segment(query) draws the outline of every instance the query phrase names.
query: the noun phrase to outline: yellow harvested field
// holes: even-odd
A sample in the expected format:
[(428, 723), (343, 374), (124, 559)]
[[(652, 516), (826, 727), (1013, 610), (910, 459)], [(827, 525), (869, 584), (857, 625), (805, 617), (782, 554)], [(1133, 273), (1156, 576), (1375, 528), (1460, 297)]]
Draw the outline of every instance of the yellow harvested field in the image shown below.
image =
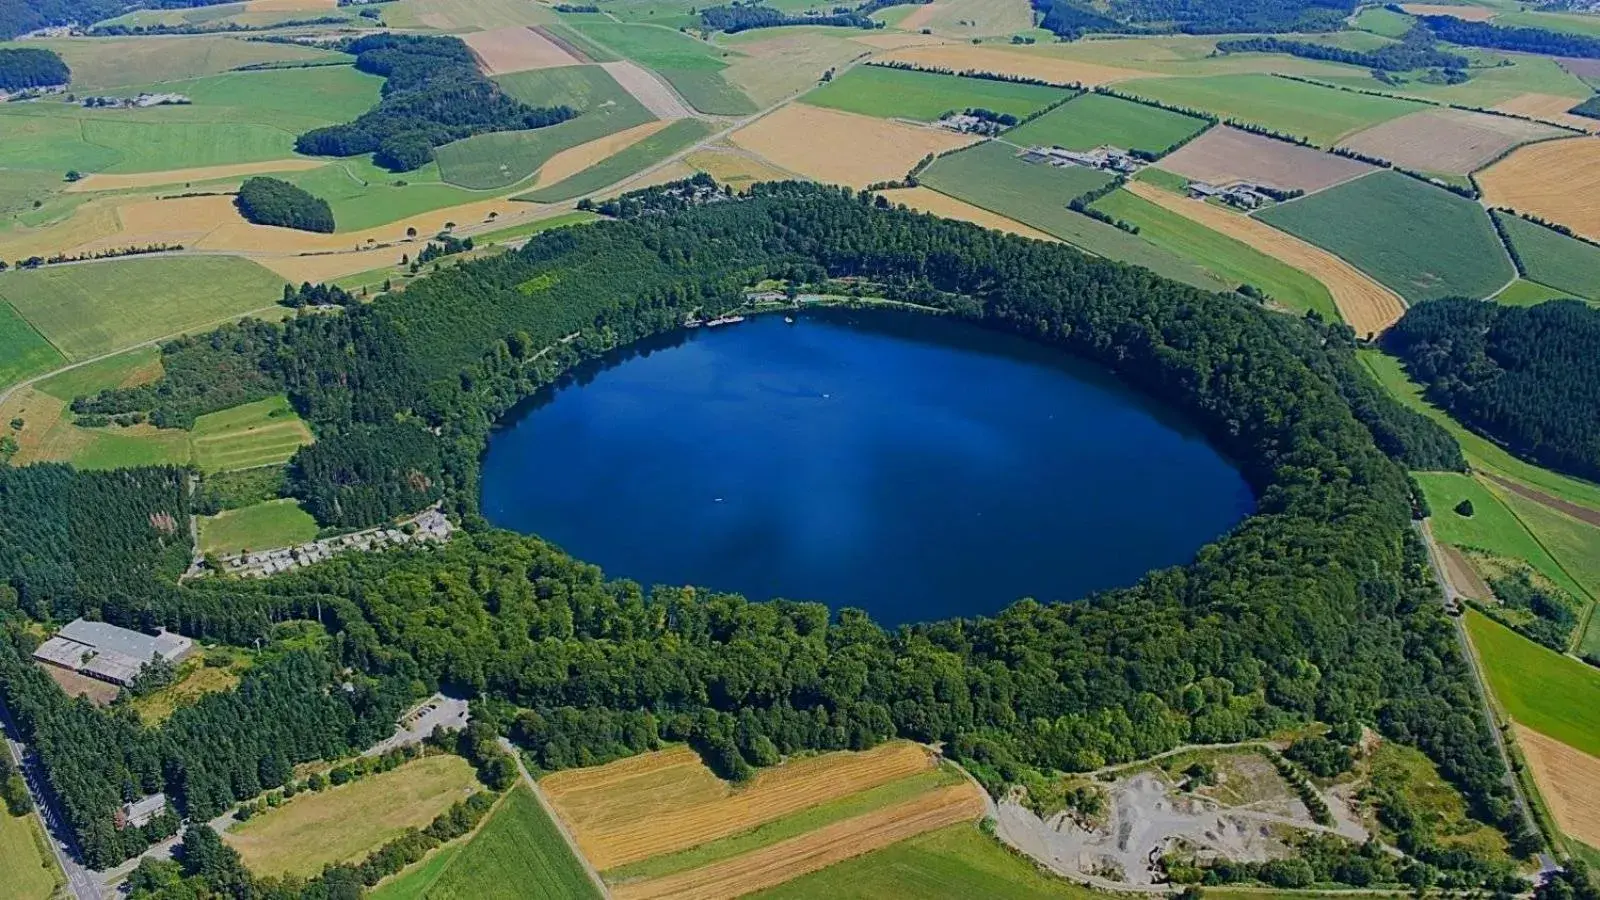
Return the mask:
[(1562, 224), (1591, 239), (1600, 239), (1600, 142), (1590, 138), (1575, 138), (1530, 145), (1519, 149), (1478, 176), (1486, 204), (1507, 207)]
[(1458, 5), (1436, 4), (1407, 3), (1400, 6), (1408, 14), (1423, 16), (1449, 16), (1468, 21), (1487, 21), (1497, 14), (1498, 10), (1485, 7)]
[(1396, 165), (1428, 172), (1467, 174), (1493, 161), (1520, 144), (1562, 136), (1563, 132), (1547, 124), (1449, 108), (1431, 108), (1386, 121), (1343, 139), (1339, 146), (1359, 151), (1366, 155), (1388, 160)]
[(515, 26), (476, 32), (460, 36), (478, 59), (480, 67), (486, 74), (497, 75), (536, 69), (575, 65), (585, 61), (576, 58), (559, 45), (529, 27)]
[(1306, 273), (1327, 287), (1342, 317), (1361, 336), (1382, 332), (1404, 314), (1406, 308), (1398, 295), (1378, 283), (1339, 257), (1257, 220), (1203, 202), (1180, 197), (1144, 182), (1130, 181), (1124, 186), (1140, 197), (1247, 245)]
[(1496, 104), (1492, 108), (1497, 111), (1525, 116), (1589, 132), (1600, 131), (1600, 121), (1572, 114), (1567, 112), (1582, 99), (1542, 93), (1525, 93)]
[(1096, 85), (1148, 76), (1153, 74), (1137, 70), (1066, 59), (1037, 52), (1010, 50), (967, 44), (950, 44), (938, 46), (911, 47), (887, 53), (884, 59), (960, 71), (974, 70), (984, 72), (1034, 78), (1056, 83), (1081, 83), (1085, 85)]
[(0, 233), (0, 258), (15, 259), (36, 255), (49, 256), (117, 232), (119, 227), (116, 211), (117, 204), (127, 201), (121, 198), (97, 197), (78, 205), (64, 218), (52, 223), (34, 228), (17, 227)]
[(539, 168), (533, 188), (541, 188), (554, 184), (583, 171), (603, 160), (641, 141), (667, 126), (666, 121), (654, 121), (630, 128), (556, 153)]
[(147, 172), (123, 175), (91, 173), (66, 188), (66, 193), (137, 189), (170, 185), (179, 185), (260, 174), (309, 170), (327, 165), (327, 161), (302, 158), (288, 158), (272, 161)]
[(246, 4), (246, 11), (253, 12), (297, 11), (328, 10), (334, 9), (338, 6), (337, 0), (249, 0)]
[(69, 460), (92, 441), (91, 433), (70, 424), (68, 412), (68, 402), (29, 387), (22, 387), (14, 390), (0, 406), (0, 419), (7, 421), (21, 417), (25, 422), (25, 428), (13, 435), (20, 446), (11, 460), (14, 465), (22, 466), (37, 462)]
[(1016, 34), (1034, 27), (1033, 11), (1027, 0), (936, 0), (917, 7), (898, 24), (897, 28), (903, 31), (919, 31), (925, 27), (935, 33), (963, 38), (983, 37)]
[(719, 182), (741, 188), (755, 182), (781, 180), (794, 180), (800, 176), (786, 171), (755, 155), (729, 147), (704, 149), (687, 155), (683, 161), (697, 170), (710, 175)]
[(251, 259), (293, 283), (328, 281), (389, 266), (398, 266), (402, 257), (415, 249), (414, 245), (391, 245), (383, 248), (353, 252), (333, 252), (299, 255), (258, 256)]
[(917, 7), (900, 21), (898, 27), (906, 31), (918, 31), (922, 28), (928, 27), (929, 23), (939, 11), (940, 3), (925, 3)]
[(938, 828), (978, 818), (986, 809), (985, 798), (975, 785), (965, 782), (923, 794), (898, 804), (838, 822), (730, 859), (677, 874), (616, 886), (611, 893), (616, 900), (720, 900), (737, 897), (792, 880), (797, 877)]
[(1592, 846), (1600, 845), (1600, 790), (1600, 758), (1596, 758), (1521, 725), (1514, 724), (1516, 738), (1531, 767), (1535, 780), (1560, 830), (1568, 835)]
[(76, 246), (72, 250), (79, 253), (130, 246), (160, 243), (175, 245), (191, 246), (217, 228), (227, 224), (244, 222), (234, 205), (232, 197), (219, 195), (177, 198), (166, 200), (148, 198), (132, 200), (118, 206), (116, 212), (119, 228), (115, 234)]
[(283, 806), (255, 817), (223, 833), (224, 841), (239, 852), (248, 868), (260, 875), (295, 875), (307, 878), (320, 872), (326, 864), (362, 860), (372, 851), (412, 827), (423, 828), (444, 810), (477, 790), (473, 768), (460, 756), (441, 754), (420, 759), (384, 773), (375, 774), (323, 792), (298, 796)]
[(1059, 240), (1044, 232), (925, 187), (919, 186), (912, 188), (898, 188), (878, 192), (892, 203), (902, 204), (912, 209), (946, 218), (969, 222), (988, 228), (1029, 238), (1055, 242)]
[(602, 68), (625, 90), (658, 119), (670, 120), (693, 117), (694, 113), (672, 89), (660, 78), (632, 61), (620, 60), (600, 64)]
[(735, 789), (712, 773), (692, 750), (682, 747), (640, 755), (599, 767), (559, 772), (542, 779), (540, 786), (590, 862), (601, 870), (677, 851), (741, 832), (796, 812), (931, 768), (934, 762), (925, 748), (906, 742), (893, 742), (862, 753), (833, 753), (797, 760), (763, 771), (748, 784)]
[(779, 166), (819, 181), (861, 188), (873, 183), (901, 178), (928, 153), (938, 154), (976, 143), (976, 138), (933, 128), (921, 128), (893, 121), (792, 103), (734, 133), (730, 139), (734, 144), (768, 159)]

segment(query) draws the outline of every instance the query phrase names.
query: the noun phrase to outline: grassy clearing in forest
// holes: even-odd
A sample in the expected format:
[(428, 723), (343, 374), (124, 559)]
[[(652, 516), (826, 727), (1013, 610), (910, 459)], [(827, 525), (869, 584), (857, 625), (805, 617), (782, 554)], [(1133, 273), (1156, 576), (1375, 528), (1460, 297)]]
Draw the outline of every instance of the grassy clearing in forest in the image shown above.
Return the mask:
[(309, 428), (290, 405), (286, 396), (280, 395), (198, 417), (192, 430), (192, 442), (195, 462), (206, 472), (244, 469), (285, 462), (302, 446), (313, 442)]
[(1463, 846), (1476, 851), (1486, 858), (1508, 860), (1506, 838), (1493, 828), (1472, 818), (1466, 800), (1459, 791), (1443, 778), (1429, 758), (1414, 748), (1385, 740), (1378, 744), (1370, 759), (1369, 779), (1374, 788), (1394, 791), (1404, 798), (1412, 812), (1427, 823), (1430, 831), (1442, 844), (1452, 847)]
[(1207, 121), (1106, 95), (1090, 93), (1084, 95), (1006, 133), (1005, 140), (1019, 146), (1052, 145), (1074, 150), (1087, 150), (1106, 144), (1122, 148), (1158, 153), (1206, 128)]
[(216, 553), (220, 555), (233, 555), (247, 550), (256, 551), (303, 544), (315, 538), (319, 528), (316, 522), (294, 499), (278, 499), (198, 518), (199, 548), (202, 553)]
[(946, 113), (973, 107), (979, 107), (1021, 118), (1070, 95), (1065, 89), (869, 65), (854, 68), (807, 94), (805, 103), (881, 118), (906, 118), (933, 122)]
[(1600, 756), (1600, 670), (1548, 649), (1495, 622), (1474, 610), (1468, 609), (1465, 621), (1475, 649), (1484, 666), (1492, 692), (1508, 716), (1518, 723), (1593, 756)]

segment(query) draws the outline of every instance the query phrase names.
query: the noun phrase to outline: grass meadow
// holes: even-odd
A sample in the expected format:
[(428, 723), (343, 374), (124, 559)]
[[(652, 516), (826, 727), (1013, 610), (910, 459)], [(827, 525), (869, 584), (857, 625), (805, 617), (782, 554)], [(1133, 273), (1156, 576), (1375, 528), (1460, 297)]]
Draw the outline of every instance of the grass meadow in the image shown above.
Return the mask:
[(1234, 286), (1218, 280), (1197, 265), (1136, 236), (1069, 210), (1066, 205), (1074, 198), (1111, 180), (1104, 172), (1075, 167), (1060, 168), (1023, 162), (1014, 155), (1013, 149), (999, 142), (986, 142), (938, 160), (920, 175), (921, 183), (951, 197), (1044, 231), (1094, 254), (1150, 268), (1157, 273), (1208, 290), (1231, 290)]
[[(1431, 526), (1439, 540), (1452, 545), (1482, 550), (1496, 556), (1522, 560), (1580, 601), (1585, 601), (1591, 596), (1547, 549), (1500, 498), (1472, 476), (1458, 473), (1415, 473), (1432, 510)], [(1472, 502), (1473, 516), (1461, 516), (1453, 508), (1464, 500)]]
[(703, 113), (718, 115), (742, 115), (756, 112), (755, 104), (720, 74), (729, 64), (723, 58), (727, 53), (670, 28), (652, 24), (586, 20), (572, 22), (571, 27), (590, 41), (654, 70), (669, 81), (691, 106)]
[(1494, 696), (1510, 719), (1592, 756), (1600, 756), (1600, 670), (1545, 648), (1469, 608), (1466, 614), (1466, 624), (1478, 656), (1482, 660)]
[(9, 304), (0, 301), (0, 388), (48, 371), (65, 363), (64, 357)]
[[(434, 881), (418, 893), (402, 895), (441, 900), (574, 900), (600, 896), (554, 824), (526, 785), (519, 782), (484, 826), (459, 851), (446, 860)], [(377, 897), (388, 898), (394, 895), (380, 890)]]
[(530, 105), (544, 107), (564, 104), (580, 112), (587, 112), (607, 104), (637, 103), (630, 94), (601, 66), (584, 64), (532, 70), (496, 76), (494, 79), (506, 93)]
[(1600, 300), (1600, 247), (1561, 234), (1512, 214), (1494, 211), (1493, 215), (1507, 234), (1521, 259), (1530, 280), (1573, 295), (1593, 300)]
[(1006, 133), (1006, 141), (1020, 146), (1051, 145), (1073, 150), (1086, 150), (1107, 144), (1124, 149), (1135, 149), (1158, 153), (1206, 128), (1207, 124), (1204, 120), (1100, 94), (1089, 93), (1072, 100), (1036, 119)]
[(1496, 303), (1511, 306), (1530, 306), (1556, 299), (1581, 299), (1540, 283), (1519, 278), (1493, 297)]
[(1069, 91), (1059, 88), (867, 65), (854, 67), (842, 75), (808, 93), (805, 98), (806, 103), (881, 118), (907, 118), (933, 122), (948, 112), (979, 107), (1021, 118), (1069, 96)]
[(1323, 147), (1330, 146), (1343, 136), (1383, 121), (1425, 108), (1409, 101), (1339, 91), (1264, 74), (1229, 74), (1203, 77), (1135, 80), (1117, 85), (1121, 91), (1179, 106), (1205, 110), (1224, 118), (1232, 118), (1305, 138)]
[(226, 319), (273, 305), (281, 295), (283, 279), (261, 266), (244, 258), (217, 256), (131, 258), (0, 273), (0, 295), (70, 360), (82, 360), (148, 341), (212, 325)]
[(115, 38), (57, 38), (26, 42), (26, 46), (40, 47), (57, 52), (72, 70), (71, 90), (78, 94), (109, 92), (122, 87), (182, 80), (231, 71), (241, 66), (264, 63), (351, 60), (346, 54), (296, 44), (247, 41), (243, 36), (196, 35), (188, 36), (146, 36)]
[(198, 518), (200, 552), (233, 555), (245, 550), (255, 551), (303, 544), (315, 538), (318, 528), (316, 521), (291, 498), (270, 501)]
[(979, 896), (991, 900), (1093, 900), (1103, 894), (1042, 872), (1035, 864), (1011, 852), (969, 822), (941, 828), (814, 872), (752, 896), (756, 900), (808, 900), (822, 896), (834, 900), (891, 900), (915, 896), (921, 900), (965, 900)]
[(1258, 218), (1340, 256), (1413, 303), (1453, 295), (1485, 298), (1515, 277), (1515, 270), (1484, 211), (1477, 203), (1393, 171), (1378, 171), (1295, 201), (1280, 204), (1257, 214)]
[(35, 385), (40, 391), (62, 400), (68, 401), (106, 389), (133, 386), (156, 380), (161, 374), (160, 352), (156, 346), (146, 346), (67, 370), (40, 381)]
[(299, 448), (313, 441), (308, 427), (290, 405), (286, 396), (279, 395), (197, 417), (191, 436), (194, 462), (205, 472), (237, 470), (286, 462)]
[(0, 883), (0, 895), (9, 900), (51, 900), (66, 882), (46, 843), (46, 839), (34, 815), (12, 816), (0, 805), (0, 872), (4, 873), (3, 883)]
[[(1496, 829), (1472, 818), (1468, 803), (1459, 790), (1442, 777), (1434, 763), (1417, 748), (1385, 740), (1378, 743), (1372, 753), (1370, 764), (1370, 778), (1374, 788), (1385, 792), (1392, 791), (1405, 799), (1409, 808), (1431, 826), (1431, 832), (1441, 844), (1450, 847), (1464, 846), (1478, 852), (1480, 857), (1508, 862), (1507, 841)], [(1397, 839), (1392, 833), (1385, 833), (1389, 840)]]
[(372, 775), (318, 793), (302, 794), (280, 807), (251, 818), (226, 832), (223, 840), (239, 851), (246, 865), (256, 874), (314, 876), (327, 864), (362, 860), (372, 851), (412, 827), (424, 827), (440, 813), (478, 788), (472, 765), (452, 753), (421, 758), (387, 772)]
[(483, 195), (443, 181), (437, 164), (431, 163), (398, 177), (372, 163), (368, 156), (333, 160), (331, 165), (280, 176), (330, 203), (339, 232), (357, 231), (394, 222), (407, 216), (484, 199)]
[(1247, 245), (1123, 190), (1117, 190), (1096, 202), (1094, 208), (1139, 227), (1139, 236), (1180, 256), (1193, 260), (1223, 280), (1235, 284), (1246, 283), (1264, 291), (1277, 302), (1297, 312), (1315, 310), (1329, 320), (1337, 320), (1338, 312), (1326, 287), (1314, 278)]
[(408, 869), (393, 879), (379, 884), (366, 895), (371, 900), (423, 900), (430, 895), (430, 890), (450, 867), (464, 845), (460, 843), (452, 843), (436, 850), (425, 858), (421, 863)]
[(532, 191), (514, 199), (542, 202), (557, 202), (574, 199), (598, 191), (641, 171), (683, 149), (711, 133), (713, 126), (699, 119), (680, 119), (657, 132), (582, 171), (550, 186)]

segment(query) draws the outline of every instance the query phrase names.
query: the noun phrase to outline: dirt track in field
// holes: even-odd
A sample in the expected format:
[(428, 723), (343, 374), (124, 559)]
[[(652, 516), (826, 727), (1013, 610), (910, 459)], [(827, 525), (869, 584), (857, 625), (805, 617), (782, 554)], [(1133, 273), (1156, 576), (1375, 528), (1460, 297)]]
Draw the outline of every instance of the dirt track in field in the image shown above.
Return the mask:
[(1574, 138), (1569, 140), (1550, 141), (1521, 148), (1477, 176), (1488, 205), (1507, 207), (1562, 224), (1591, 239), (1600, 239), (1600, 142), (1592, 138)]
[(883, 59), (962, 71), (971, 70), (1039, 79), (1060, 84), (1078, 83), (1096, 85), (1143, 77), (1152, 77), (1153, 73), (1054, 57), (1035, 52), (1015, 51), (968, 44), (946, 44), (935, 46), (909, 47), (887, 53)]
[(795, 103), (789, 105), (731, 134), (730, 141), (782, 167), (822, 182), (862, 188), (876, 182), (900, 179), (928, 153), (936, 154), (973, 144), (978, 139), (935, 128), (921, 128), (892, 121)]
[(1458, 548), (1446, 544), (1437, 544), (1443, 564), (1444, 572), (1449, 583), (1458, 593), (1470, 598), (1485, 601), (1491, 600), (1493, 596), (1492, 592), (1466, 556)]
[(1327, 287), (1341, 315), (1360, 336), (1383, 331), (1404, 315), (1405, 305), (1398, 296), (1337, 256), (1259, 221), (1198, 201), (1186, 199), (1139, 181), (1129, 181), (1125, 187), (1138, 196), (1248, 245), (1312, 276)]
[(65, 193), (75, 193), (145, 188), (169, 185), (181, 185), (267, 173), (301, 171), (318, 168), (329, 164), (327, 160), (287, 158), (280, 160), (252, 163), (213, 166), (119, 175), (95, 173), (87, 175), (65, 189)]
[(1374, 167), (1362, 162), (1254, 134), (1226, 126), (1212, 129), (1161, 160), (1157, 167), (1191, 179), (1221, 185), (1243, 180), (1287, 190), (1317, 191), (1373, 171)]
[(561, 46), (531, 28), (518, 26), (476, 32), (460, 36), (477, 57), (484, 72), (491, 75), (573, 65), (584, 62), (569, 53)]
[(1492, 481), (1497, 485), (1513, 493), (1596, 527), (1600, 527), (1600, 510), (1579, 505), (1550, 495), (1517, 482), (1486, 471), (1478, 471), (1479, 475)]
[(1563, 132), (1551, 126), (1522, 120), (1446, 108), (1424, 110), (1381, 123), (1342, 140), (1339, 145), (1390, 161), (1397, 165), (1421, 171), (1465, 175), (1492, 161), (1513, 147), (1529, 141), (1560, 136)]
[(970, 222), (988, 228), (1029, 238), (1053, 242), (1060, 242), (1055, 237), (1026, 225), (964, 202), (926, 187), (919, 186), (912, 188), (889, 189), (879, 193), (895, 204), (903, 204), (912, 209), (946, 218)]
[(836, 798), (852, 794), (931, 768), (932, 762), (925, 749), (901, 741), (861, 753), (835, 753), (793, 761), (762, 772), (747, 785), (735, 790), (710, 772), (691, 749), (679, 748), (646, 754), (596, 768), (560, 772), (544, 778), (539, 784), (591, 863), (601, 870), (673, 852), (734, 834)]
[(917, 796), (901, 803), (832, 824), (737, 857), (681, 873), (615, 887), (611, 892), (616, 900), (718, 900), (737, 897), (792, 880), (797, 877), (938, 828), (978, 818), (987, 808), (983, 796), (973, 784), (965, 782)]
[(1538, 787), (1561, 831), (1592, 846), (1600, 844), (1600, 758), (1596, 758), (1521, 725), (1514, 724), (1516, 739), (1528, 760)]
[(660, 119), (669, 120), (693, 117), (694, 113), (671, 88), (660, 79), (634, 62), (625, 60), (600, 64), (602, 68), (625, 90), (637, 100), (653, 115)]

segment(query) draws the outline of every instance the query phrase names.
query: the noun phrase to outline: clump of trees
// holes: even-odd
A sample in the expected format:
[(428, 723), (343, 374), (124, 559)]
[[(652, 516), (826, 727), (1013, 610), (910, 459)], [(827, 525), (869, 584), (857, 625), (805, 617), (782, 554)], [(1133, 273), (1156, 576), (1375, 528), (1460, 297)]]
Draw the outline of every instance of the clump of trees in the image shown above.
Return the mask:
[(433, 160), (433, 148), (480, 133), (541, 128), (573, 118), (578, 113), (568, 106), (534, 107), (516, 100), (480, 72), (470, 49), (458, 38), (381, 33), (347, 42), (343, 49), (356, 56), (356, 69), (386, 78), (379, 104), (350, 123), (317, 128), (299, 136), (295, 149), (308, 155), (349, 156), (370, 153), (377, 164), (394, 171), (411, 171)]
[(737, 1), (730, 4), (704, 8), (700, 12), (700, 22), (706, 30), (736, 33), (750, 29), (799, 25), (836, 26), (870, 29), (883, 27), (868, 16), (847, 7), (837, 7), (833, 13), (820, 15), (794, 15), (754, 2), (746, 4)]
[(44, 87), (52, 87), (67, 84), (70, 80), (70, 69), (56, 53), (47, 49), (29, 48), (0, 48), (0, 91), (9, 92)]
[(1428, 15), (1419, 17), (1419, 22), (1440, 40), (1459, 45), (1567, 57), (1600, 58), (1600, 38), (1533, 27), (1518, 27), (1497, 25), (1489, 22), (1473, 22), (1451, 16)]
[(245, 219), (256, 224), (278, 226), (319, 233), (332, 233), (335, 229), (334, 215), (328, 202), (287, 181), (265, 176), (255, 176), (243, 181), (234, 204)]
[(1258, 37), (1218, 42), (1216, 49), (1224, 53), (1245, 52), (1282, 53), (1304, 58), (1331, 61), (1388, 72), (1401, 72), (1427, 68), (1466, 70), (1470, 61), (1464, 56), (1439, 50), (1435, 47), (1432, 34), (1423, 28), (1415, 28), (1400, 42), (1385, 45), (1375, 50), (1365, 51), (1351, 50), (1325, 44), (1271, 37)]

